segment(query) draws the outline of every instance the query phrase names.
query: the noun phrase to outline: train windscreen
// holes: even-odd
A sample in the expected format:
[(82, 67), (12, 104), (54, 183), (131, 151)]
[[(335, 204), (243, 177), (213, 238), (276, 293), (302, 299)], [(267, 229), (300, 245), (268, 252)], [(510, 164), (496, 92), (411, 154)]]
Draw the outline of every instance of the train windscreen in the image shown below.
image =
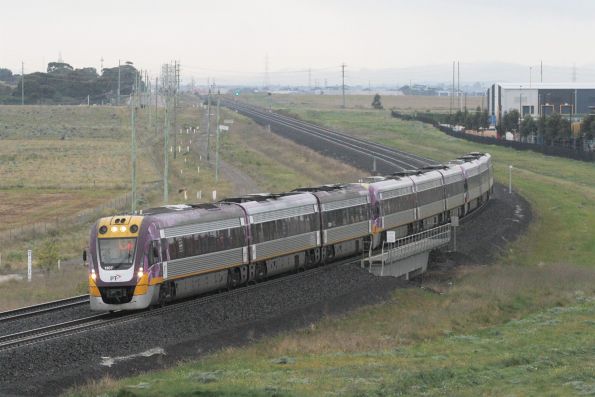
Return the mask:
[(131, 267), (133, 263), (136, 243), (136, 238), (117, 238), (113, 239), (99, 239), (99, 257), (102, 268), (106, 270), (110, 270), (127, 269)]

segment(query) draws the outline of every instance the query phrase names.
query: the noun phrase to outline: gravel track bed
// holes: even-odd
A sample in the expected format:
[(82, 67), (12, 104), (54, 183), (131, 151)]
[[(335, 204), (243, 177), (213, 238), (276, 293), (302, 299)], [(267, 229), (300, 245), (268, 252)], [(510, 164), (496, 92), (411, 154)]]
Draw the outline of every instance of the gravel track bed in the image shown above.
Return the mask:
[[(382, 301), (387, 298), (395, 288), (407, 286), (406, 282), (391, 278), (378, 278), (361, 269), (356, 265), (340, 265), (327, 268), (311, 277), (276, 283), (268, 287), (244, 291), (240, 294), (222, 297), (204, 306), (178, 308), (159, 316), (151, 316), (105, 328), (88, 331), (66, 338), (59, 338), (18, 349), (0, 352), (0, 395), (19, 395), (56, 394), (65, 387), (85, 379), (97, 378), (103, 375), (120, 376), (131, 375), (141, 369), (149, 369), (177, 362), (181, 358), (196, 357), (220, 347), (244, 343), (285, 330), (306, 326), (327, 314), (339, 314), (361, 305)], [(114, 364), (111, 368), (101, 365), (102, 357), (119, 357), (141, 353), (158, 347), (163, 348), (165, 353), (148, 358), (134, 359)]]
[(89, 308), (89, 304), (87, 302), (86, 304), (55, 310), (48, 312), (27, 317), (20, 318), (12, 320), (0, 322), (0, 336), (4, 336), (33, 329), (56, 324), (81, 318), (90, 316), (94, 314)]

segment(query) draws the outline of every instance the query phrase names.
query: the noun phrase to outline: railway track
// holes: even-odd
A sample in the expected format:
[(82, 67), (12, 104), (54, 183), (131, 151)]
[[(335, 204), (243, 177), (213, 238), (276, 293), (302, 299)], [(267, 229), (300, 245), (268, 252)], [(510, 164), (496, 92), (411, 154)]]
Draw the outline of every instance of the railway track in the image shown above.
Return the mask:
[(20, 319), (50, 312), (64, 309), (66, 308), (88, 304), (89, 300), (89, 295), (82, 295), (68, 298), (30, 306), (4, 312), (0, 312), (0, 323), (6, 322), (11, 320)]
[(221, 101), (223, 105), (240, 113), (256, 120), (283, 128), (290, 129), (299, 133), (306, 134), (351, 152), (374, 159), (378, 162), (385, 165), (387, 170), (396, 171), (419, 168), (437, 164), (435, 161), (379, 144), (356, 138), (352, 136), (334, 131), (330, 129), (306, 122), (290, 117), (270, 112), (264, 109), (236, 101), (225, 99)]
[(358, 258), (349, 258), (327, 265), (318, 267), (287, 276), (275, 278), (256, 284), (246, 286), (229, 291), (182, 301), (158, 308), (137, 312), (126, 312), (104, 313), (16, 333), (0, 337), (0, 351), (14, 349), (60, 337), (71, 335), (93, 329), (94, 330), (117, 324), (128, 322), (151, 316), (156, 316), (168, 312), (205, 304), (219, 299), (223, 299), (257, 289), (267, 288), (275, 284), (313, 276), (333, 267), (353, 262)]

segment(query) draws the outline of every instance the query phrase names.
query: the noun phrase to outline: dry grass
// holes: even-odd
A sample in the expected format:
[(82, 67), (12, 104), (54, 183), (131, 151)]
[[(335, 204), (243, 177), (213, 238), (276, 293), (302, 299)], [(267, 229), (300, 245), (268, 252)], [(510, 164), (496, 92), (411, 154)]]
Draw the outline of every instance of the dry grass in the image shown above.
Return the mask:
[[(223, 157), (252, 177), (264, 190), (275, 192), (292, 190), (298, 187), (329, 183), (348, 182), (354, 182), (363, 172), (344, 163), (322, 155), (306, 147), (297, 144), (268, 131), (251, 120), (234, 113), (233, 116), (235, 121), (230, 133), (225, 138), (222, 146)], [(231, 117), (233, 113), (226, 113), (227, 117)], [(286, 155), (291, 152), (291, 156)]]
[(14, 280), (0, 283), (0, 311), (13, 309), (31, 305), (46, 301), (50, 301), (87, 293), (88, 289), (87, 280), (87, 271), (86, 267), (79, 265), (72, 265), (68, 266), (64, 266), (60, 271), (56, 270), (48, 274), (34, 272), (32, 282), (27, 282), (26, 277), (21, 280)]
[[(129, 142), (125, 141), (128, 137), (123, 135), (120, 139), (100, 139), (74, 138), (66, 140), (39, 138), (17, 139), (5, 139), (0, 146), (0, 188), (5, 189), (32, 188), (55, 189), (102, 189), (127, 188), (130, 183), (130, 151)], [(139, 184), (156, 177), (146, 160), (148, 156), (142, 151), (138, 153), (139, 163), (138, 168)]]
[[(381, 95), (381, 101), (385, 109), (395, 109), (406, 112), (417, 111), (424, 111), (447, 112), (450, 110), (450, 97), (428, 96)], [(273, 95), (274, 99), (273, 107), (278, 108), (293, 108), (298, 107), (322, 110), (339, 109), (342, 104), (342, 99), (341, 95), (315, 95), (293, 94), (282, 94), (278, 95)], [(371, 109), (372, 100), (375, 93), (368, 95), (346, 95), (346, 109)], [(259, 94), (243, 94), (242, 99), (257, 103), (265, 107), (269, 106), (267, 97)], [(467, 97), (467, 108), (474, 109), (478, 106), (482, 107), (482, 97)]]

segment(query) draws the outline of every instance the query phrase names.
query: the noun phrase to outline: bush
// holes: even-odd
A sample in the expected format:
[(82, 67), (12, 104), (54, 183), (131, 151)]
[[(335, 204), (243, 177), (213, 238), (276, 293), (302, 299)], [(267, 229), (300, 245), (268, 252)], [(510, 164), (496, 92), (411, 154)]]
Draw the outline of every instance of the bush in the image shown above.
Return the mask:
[(37, 252), (37, 264), (44, 272), (48, 273), (56, 267), (57, 267), (57, 263), (60, 258), (56, 241), (52, 239), (45, 239)]

